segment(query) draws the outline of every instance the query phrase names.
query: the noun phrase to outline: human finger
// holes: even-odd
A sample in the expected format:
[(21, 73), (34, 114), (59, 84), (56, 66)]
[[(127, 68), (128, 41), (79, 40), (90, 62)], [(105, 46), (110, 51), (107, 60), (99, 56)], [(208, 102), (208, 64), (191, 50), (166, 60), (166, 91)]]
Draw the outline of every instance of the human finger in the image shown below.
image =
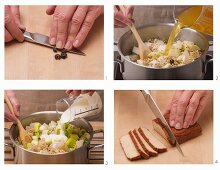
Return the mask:
[(13, 16), (9, 6), (5, 6), (5, 27), (12, 36), (14, 38), (20, 42), (24, 41), (24, 37), (22, 32), (19, 28), (17, 24), (16, 24)]
[(210, 91), (206, 91), (205, 94), (200, 100), (199, 104), (197, 108), (196, 113), (195, 113), (190, 125), (192, 125), (196, 123), (201, 115), (203, 111), (204, 110), (207, 103), (209, 99), (210, 95)]
[(194, 92), (193, 90), (185, 90), (180, 97), (177, 104), (177, 108), (175, 118), (175, 128), (178, 129), (182, 129), (183, 125), (183, 123), (187, 107), (192, 96)]
[(17, 5), (12, 5), (14, 6), (10, 6), (11, 11), (14, 17), (15, 22), (19, 27), (21, 30), (25, 30), (26, 28), (21, 24), (20, 13), (19, 6)]
[(195, 92), (191, 98), (189, 103), (188, 106), (187, 112), (186, 112), (183, 125), (183, 128), (188, 128), (195, 114), (200, 102), (200, 100), (202, 97), (204, 92), (202, 91), (198, 91), (200, 90), (196, 91)]
[(73, 45), (76, 49), (77, 48), (82, 45), (82, 44), (86, 38), (93, 25), (95, 20), (96, 20), (97, 16), (96, 10), (92, 10), (88, 11), (84, 21), (83, 22), (81, 27), (77, 35), (74, 40)]
[(12, 90), (5, 90), (6, 95), (7, 95), (10, 100), (11, 104), (12, 104), (15, 115), (15, 116), (19, 116), (20, 114), (20, 104), (16, 96), (14, 91)]
[(70, 50), (73, 48), (73, 43), (74, 39), (79, 31), (82, 24), (84, 20), (88, 10), (88, 6), (78, 6), (72, 17), (70, 25), (69, 33), (68, 34), (67, 43), (65, 45), (65, 49)]
[(9, 42), (13, 40), (13, 38), (9, 32), (8, 33), (7, 29), (5, 29), (5, 42)]
[(54, 14), (55, 8), (56, 10), (56, 5), (48, 5), (47, 10), (46, 8), (46, 12), (49, 16), (50, 15)]
[(175, 120), (177, 108), (177, 104), (179, 99), (183, 92), (183, 90), (176, 90), (172, 99), (170, 103), (171, 103), (170, 114), (169, 119), (169, 123), (171, 127), (174, 127), (175, 125)]

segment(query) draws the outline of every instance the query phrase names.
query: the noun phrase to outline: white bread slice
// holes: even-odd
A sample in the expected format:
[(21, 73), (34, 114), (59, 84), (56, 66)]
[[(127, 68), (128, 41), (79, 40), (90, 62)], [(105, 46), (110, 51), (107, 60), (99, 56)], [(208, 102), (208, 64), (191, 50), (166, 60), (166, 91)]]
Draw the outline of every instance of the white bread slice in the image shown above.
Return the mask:
[(141, 155), (140, 154), (137, 150), (129, 134), (127, 134), (125, 135), (120, 138), (120, 142), (124, 152), (127, 158), (132, 161), (135, 160), (141, 159)]
[(138, 130), (139, 132), (146, 142), (148, 142), (148, 143), (153, 149), (159, 153), (166, 152), (167, 150), (166, 146), (157, 139), (148, 129), (140, 127)]
[(129, 134), (137, 150), (143, 158), (148, 159), (149, 159), (150, 156), (145, 152), (137, 140), (134, 136), (133, 132), (131, 131), (129, 131)]
[(153, 149), (148, 143), (148, 141), (147, 143), (141, 135), (140, 132), (139, 132), (135, 129), (134, 128), (133, 132), (135, 136), (139, 143), (146, 153), (150, 156), (157, 156), (158, 154), (158, 152)]

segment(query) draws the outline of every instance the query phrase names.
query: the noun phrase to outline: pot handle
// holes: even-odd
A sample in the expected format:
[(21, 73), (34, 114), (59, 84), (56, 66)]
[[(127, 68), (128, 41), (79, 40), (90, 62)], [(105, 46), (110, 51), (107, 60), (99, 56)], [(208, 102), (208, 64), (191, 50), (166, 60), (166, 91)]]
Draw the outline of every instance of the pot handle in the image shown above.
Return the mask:
[[(118, 64), (119, 65), (120, 73), (123, 73), (124, 71), (124, 66), (122, 61), (116, 57), (114, 55), (114, 63)], [(116, 69), (117, 65), (115, 65), (115, 76), (116, 74)]]
[(12, 157), (12, 158), (9, 159), (5, 158), (5, 161), (14, 161), (15, 157), (15, 147), (12, 145), (14, 144), (6, 143), (3, 145), (6, 147), (10, 147), (11, 149), (12, 155), (11, 153)]
[(99, 144), (94, 146), (93, 146), (88, 149), (88, 159), (91, 160), (91, 151), (96, 150), (98, 148), (103, 148), (104, 146), (104, 144)]
[(99, 133), (103, 133), (104, 135), (104, 130), (102, 129), (97, 129), (99, 130), (94, 130), (93, 133), (95, 134)]
[(114, 77), (116, 77), (117, 72), (116, 71), (118, 66), (119, 66), (120, 72), (121, 73), (125, 72), (124, 71), (124, 65), (122, 61), (121, 62), (121, 57), (118, 51), (118, 46), (117, 48), (118, 42), (115, 41), (114, 44), (114, 62), (115, 64), (114, 68), (115, 66), (114, 71)]
[(207, 54), (206, 57), (206, 59), (204, 63), (204, 73), (208, 72), (207, 71), (207, 65), (211, 63), (213, 63), (213, 56), (209, 54)]
[[(93, 146), (88, 149), (88, 158), (90, 161), (91, 157), (90, 154), (91, 156), (91, 151), (96, 150), (98, 148), (103, 148), (104, 146), (104, 144), (98, 144)], [(94, 130), (93, 133), (94, 134), (102, 133), (104, 138), (104, 130), (102, 129), (97, 129), (99, 130)]]

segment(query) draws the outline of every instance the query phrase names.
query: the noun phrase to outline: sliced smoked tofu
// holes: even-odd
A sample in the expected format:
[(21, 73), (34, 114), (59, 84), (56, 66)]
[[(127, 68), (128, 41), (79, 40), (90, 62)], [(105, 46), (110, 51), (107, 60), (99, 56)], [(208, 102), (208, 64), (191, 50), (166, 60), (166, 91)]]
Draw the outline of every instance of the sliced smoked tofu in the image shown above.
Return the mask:
[(127, 134), (125, 135), (120, 138), (120, 142), (124, 152), (127, 158), (132, 161), (135, 160), (137, 160), (141, 158), (141, 156), (139, 152), (137, 150), (129, 134)]
[(137, 140), (145, 152), (150, 156), (157, 156), (158, 152), (153, 149), (149, 144), (146, 140), (145, 142), (145, 140), (142, 136), (138, 130), (134, 129), (133, 132), (133, 133), (135, 136)]
[(152, 148), (153, 149), (157, 152), (159, 153), (166, 152), (167, 150), (166, 146), (157, 139), (148, 129), (140, 127), (138, 130), (138, 131), (143, 138)]
[(141, 146), (137, 139), (135, 137), (132, 131), (129, 131), (129, 134), (137, 150), (143, 158), (148, 159), (149, 159), (150, 156), (147, 154)]

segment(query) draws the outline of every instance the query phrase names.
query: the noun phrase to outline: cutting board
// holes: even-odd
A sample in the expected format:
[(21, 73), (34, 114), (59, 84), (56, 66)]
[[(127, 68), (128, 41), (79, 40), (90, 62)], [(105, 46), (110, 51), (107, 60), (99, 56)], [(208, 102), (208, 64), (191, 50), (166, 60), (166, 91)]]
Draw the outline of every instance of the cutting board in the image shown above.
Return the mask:
[[(52, 49), (34, 44), (26, 42), (21, 43), (13, 42), (6, 44), (5, 49), (5, 79), (15, 80), (20, 79), (38, 79), (42, 80), (49, 79), (47, 80), (62, 79), (68, 80), (77, 79), (103, 79), (104, 75), (104, 23), (104, 19), (102, 15), (96, 21), (84, 44), (80, 49), (82, 51), (87, 54), (86, 56), (82, 56), (74, 54), (68, 54), (68, 58), (64, 60), (54, 60), (54, 53)], [(20, 6), (21, 18), (23, 25), (26, 27), (27, 31), (33, 32), (37, 32), (42, 34), (49, 35), (52, 21), (52, 17), (45, 14), (46, 6)]]
[[(140, 91), (115, 91), (115, 130), (115, 153), (114, 151), (115, 158), (115, 163), (118, 164), (124, 163), (141, 164), (145, 163), (148, 164), (188, 164), (213, 163), (213, 102), (211, 97), (202, 115), (199, 120), (199, 124), (201, 125), (203, 131), (202, 135), (189, 141), (180, 145), (185, 155), (184, 159), (181, 155), (180, 155), (176, 148), (171, 146), (153, 130), (151, 120), (154, 119), (154, 116), (147, 104), (145, 102), (143, 96)], [(153, 157), (147, 160), (142, 159), (135, 161), (129, 161), (126, 157), (123, 151), (119, 141), (120, 137), (128, 133), (128, 131), (138, 127), (141, 126), (150, 129), (156, 137), (168, 147), (168, 151), (164, 153), (160, 154), (156, 157)], [(156, 101), (160, 109), (163, 111), (168, 103), (172, 97), (175, 91), (152, 91), (152, 95)]]

